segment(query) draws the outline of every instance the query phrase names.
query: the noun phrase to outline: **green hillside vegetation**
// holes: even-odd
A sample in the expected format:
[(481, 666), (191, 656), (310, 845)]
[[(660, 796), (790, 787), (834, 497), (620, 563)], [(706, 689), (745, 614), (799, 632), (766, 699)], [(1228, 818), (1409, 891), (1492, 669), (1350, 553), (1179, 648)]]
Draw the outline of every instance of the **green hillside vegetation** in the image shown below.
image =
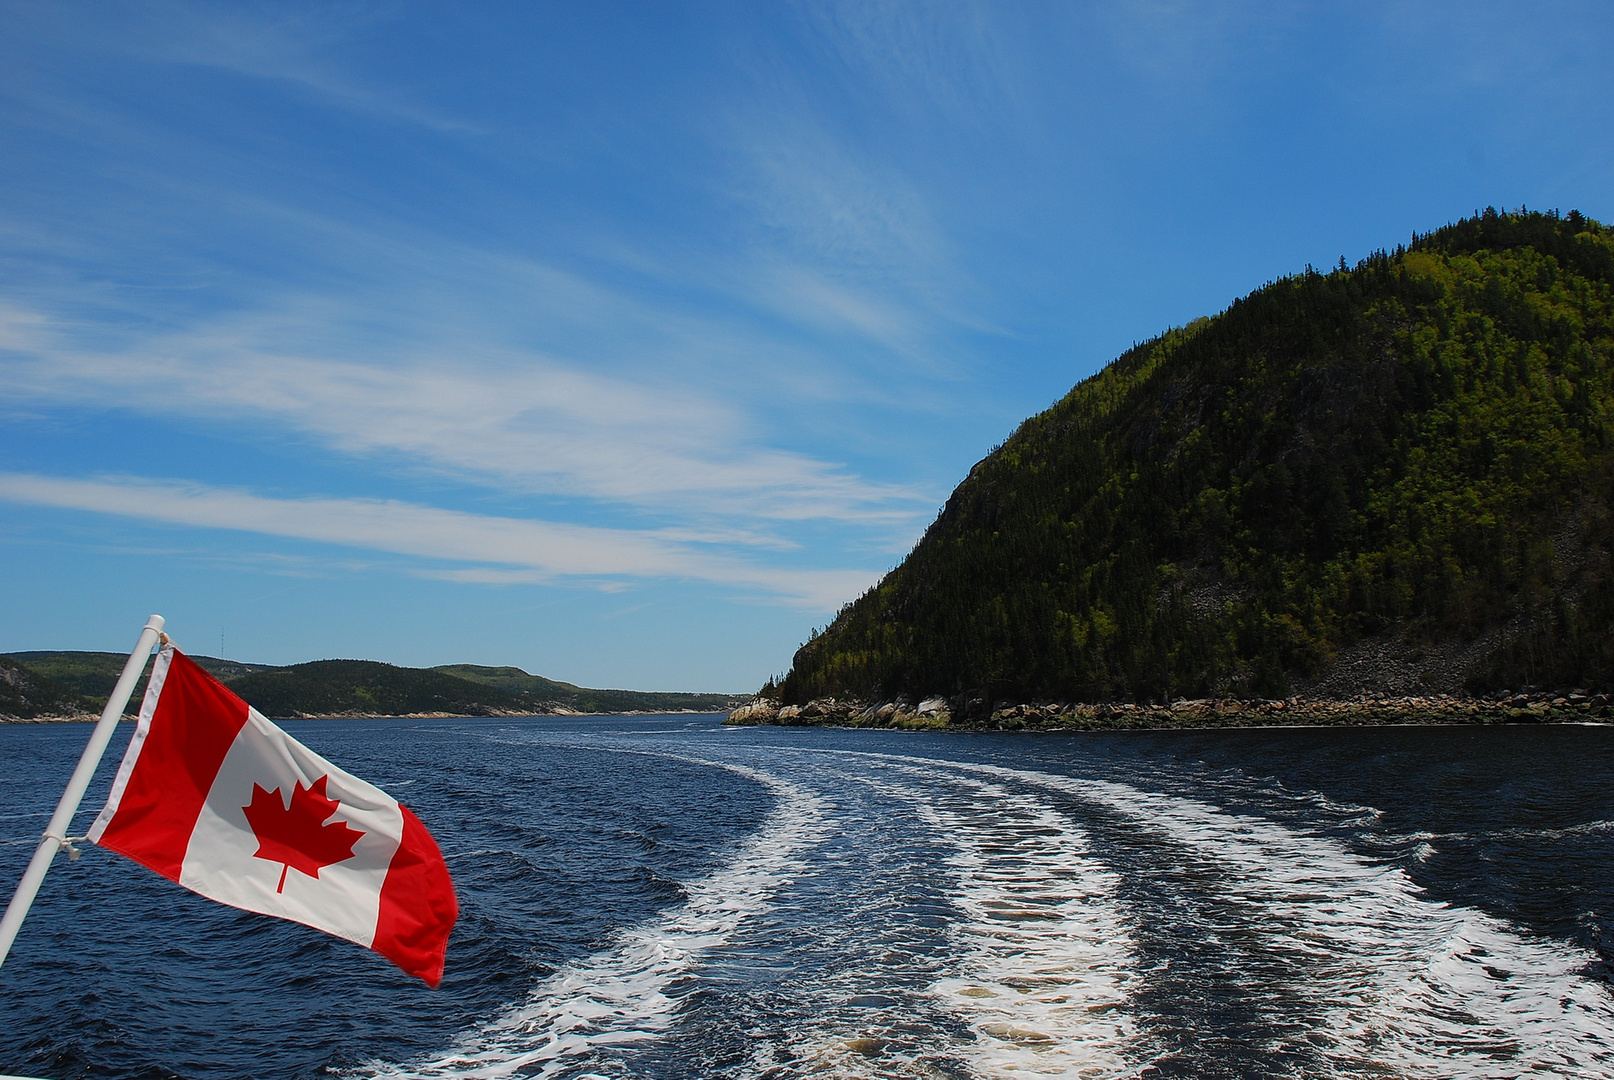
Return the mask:
[(80, 713), (84, 711), (79, 694), (50, 678), (8, 657), (0, 656), (0, 715), (24, 719)]
[(60, 652), (33, 651), (7, 654), (6, 659), (25, 666), (32, 672), (50, 679), (56, 684), (88, 701), (98, 697), (102, 706), (106, 703), (128, 658), (127, 654), (96, 652)]
[[(431, 669), (414, 669), (367, 661), (332, 660), (280, 667), (202, 656), (190, 657), (267, 716), (456, 714), (461, 715), (527, 715), (561, 711), (582, 713), (724, 711), (745, 700), (731, 695), (595, 690), (533, 676), (518, 668), (452, 665)], [(0, 655), (0, 717), (31, 718), (100, 712), (112, 691), (128, 656), (105, 652), (31, 651)], [(131, 699), (134, 710), (144, 694), (146, 678), (143, 674)]]
[(906, 560), (802, 647), (776, 693), (788, 703), (829, 696), (949, 695), (962, 705), (995, 699), (1089, 701), (1284, 695), (1332, 685), (1346, 657), (1389, 654), (1430, 668), (1418, 676), (1432, 688), (1481, 692), (1528, 685), (1607, 686), (1614, 678), (1614, 568), (1610, 547), (1614, 489), (1614, 233), (1581, 215), (1485, 212), (1348, 267), (1302, 273), (1267, 285), (1220, 313), (1134, 347), (1018, 430), (968, 474)]
[(397, 667), (379, 662), (351, 660), (325, 660), (250, 673), (228, 681), (230, 688), (267, 717), (342, 714), (392, 716), (426, 713), (461, 715), (495, 715), (524, 712), (523, 699), (495, 688), (430, 670)]
[[(85, 709), (98, 713), (112, 692), (128, 658), (127, 654), (83, 651), (27, 651), (7, 654), (6, 658), (24, 665), (31, 671), (48, 678), (81, 698)], [(193, 661), (223, 681), (254, 671), (270, 670), (269, 665), (258, 665), (203, 656), (191, 656)], [(141, 677), (131, 700), (138, 702), (145, 691), (145, 675)], [(145, 669), (149, 674), (149, 660)]]
[(745, 699), (731, 695), (692, 693), (589, 689), (532, 675), (519, 668), (456, 664), (436, 667), (432, 670), (501, 689), (531, 701), (549, 703), (572, 711), (590, 713), (705, 711), (728, 710)]

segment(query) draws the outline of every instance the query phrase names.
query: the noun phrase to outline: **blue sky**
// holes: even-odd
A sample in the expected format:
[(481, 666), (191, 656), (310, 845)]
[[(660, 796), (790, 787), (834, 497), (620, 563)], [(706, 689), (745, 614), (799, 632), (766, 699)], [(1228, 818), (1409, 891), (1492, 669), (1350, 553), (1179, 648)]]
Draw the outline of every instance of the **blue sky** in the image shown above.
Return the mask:
[(1614, 221), (1614, 9), (1604, 4), (1037, 3), (53, 4), (0, 3), (0, 650), (128, 647), (149, 612), (163, 612), (182, 649), (276, 664), (340, 655), (409, 664), (500, 663), (591, 686), (743, 691), (786, 669), (796, 645), (901, 558), (969, 467), (1017, 426), (1127, 347), (1307, 265), (1351, 261), (1489, 205), (1563, 209)]

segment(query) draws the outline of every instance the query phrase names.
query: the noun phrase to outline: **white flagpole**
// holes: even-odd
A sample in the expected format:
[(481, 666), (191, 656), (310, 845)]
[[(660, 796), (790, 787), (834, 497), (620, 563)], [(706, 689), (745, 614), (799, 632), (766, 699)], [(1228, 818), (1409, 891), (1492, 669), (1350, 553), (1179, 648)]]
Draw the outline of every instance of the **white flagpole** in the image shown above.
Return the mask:
[(57, 851), (67, 845), (67, 830), (120, 719), (165, 622), (162, 616), (153, 614), (147, 621), (53, 814), (38, 846), (0, 922), (0, 965), (4, 961)]

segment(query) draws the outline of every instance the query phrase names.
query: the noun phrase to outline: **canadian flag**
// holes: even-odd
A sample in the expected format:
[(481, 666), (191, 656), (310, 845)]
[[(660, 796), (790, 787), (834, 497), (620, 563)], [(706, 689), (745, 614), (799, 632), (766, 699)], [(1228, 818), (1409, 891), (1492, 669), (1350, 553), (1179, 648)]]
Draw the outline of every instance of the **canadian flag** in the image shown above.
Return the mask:
[(300, 744), (166, 642), (154, 665), (135, 732), (104, 807), (88, 832), (89, 840), (144, 865), (204, 897), (242, 909), (296, 921), (371, 948), (434, 988), (441, 982), (448, 936), (459, 912), (450, 876), (436, 843), (413, 813), (376, 787), (336, 767)]

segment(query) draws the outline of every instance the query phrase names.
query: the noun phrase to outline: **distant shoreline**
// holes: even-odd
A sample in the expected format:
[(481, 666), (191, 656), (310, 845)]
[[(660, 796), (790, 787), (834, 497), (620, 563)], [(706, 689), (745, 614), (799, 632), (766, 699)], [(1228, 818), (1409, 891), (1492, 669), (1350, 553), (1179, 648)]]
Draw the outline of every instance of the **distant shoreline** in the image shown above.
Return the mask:
[[(750, 695), (588, 688), (533, 675), (519, 668), (456, 664), (427, 668), (408, 668), (366, 660), (322, 660), (281, 667), (192, 654), (189, 659), (269, 718), (348, 719), (402, 718), (419, 719), (561, 715), (642, 715), (727, 712), (746, 701)], [(129, 658), (116, 652), (26, 651), (0, 654), (0, 720), (79, 722), (99, 717)], [(145, 690), (142, 676), (124, 713), (137, 712)]]
[[(703, 716), (724, 715), (729, 710), (718, 709), (714, 710), (638, 710), (603, 712), (517, 712), (490, 714), (452, 713), (437, 712), (396, 715), (384, 715), (350, 712), (299, 715), (287, 717), (267, 717), (274, 721), (305, 720), (410, 720), (433, 719), (505, 719), (602, 716)], [(99, 715), (84, 713), (79, 714), (25, 718), (0, 715), (0, 725), (22, 725), (92, 723), (99, 720)], [(134, 722), (138, 717), (125, 713), (120, 722)]]

